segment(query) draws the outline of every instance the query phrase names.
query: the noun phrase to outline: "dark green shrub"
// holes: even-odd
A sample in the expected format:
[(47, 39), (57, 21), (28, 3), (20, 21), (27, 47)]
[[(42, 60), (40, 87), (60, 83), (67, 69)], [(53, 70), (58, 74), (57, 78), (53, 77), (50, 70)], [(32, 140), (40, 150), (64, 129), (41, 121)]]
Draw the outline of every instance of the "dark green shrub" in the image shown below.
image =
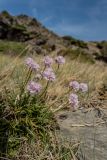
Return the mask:
[(81, 40), (78, 40), (70, 36), (64, 36), (63, 39), (68, 41), (71, 45), (75, 45), (81, 48), (87, 48), (87, 43)]
[(17, 24), (17, 25), (12, 26), (13, 29), (21, 30), (22, 31), (26, 31), (26, 27), (22, 25)]
[(5, 10), (3, 12), (2, 10), (2, 15), (6, 17), (6, 18), (10, 18), (10, 14)]

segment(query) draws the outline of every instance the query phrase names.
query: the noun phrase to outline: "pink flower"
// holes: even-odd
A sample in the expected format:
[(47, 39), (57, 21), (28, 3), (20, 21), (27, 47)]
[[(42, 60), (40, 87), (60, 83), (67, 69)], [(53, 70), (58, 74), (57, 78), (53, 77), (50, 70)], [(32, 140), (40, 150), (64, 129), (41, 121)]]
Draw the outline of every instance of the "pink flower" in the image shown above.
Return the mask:
[(55, 78), (55, 74), (51, 68), (47, 68), (42, 74), (45, 79), (49, 81), (54, 81), (56, 77)]
[(78, 91), (80, 86), (79, 87), (79, 83), (76, 81), (71, 81), (69, 84), (69, 86), (75, 90), (76, 91)]
[(69, 97), (69, 102), (73, 108), (77, 108), (79, 103), (78, 99), (78, 95), (77, 95), (73, 93), (71, 93)]
[(88, 85), (85, 83), (80, 83), (79, 87), (82, 92), (87, 92), (88, 90)]
[(42, 87), (41, 84), (37, 83), (33, 81), (32, 81), (28, 84), (27, 89), (30, 93), (37, 94), (41, 91)]
[(47, 56), (44, 58), (44, 63), (46, 67), (50, 67), (52, 65), (53, 61), (53, 59), (51, 57)]
[(33, 59), (29, 57), (29, 58), (26, 59), (25, 62), (28, 67), (34, 70), (38, 71), (38, 70), (40, 67)]
[(55, 59), (56, 63), (60, 64), (64, 64), (65, 62), (65, 58), (62, 56), (57, 56)]

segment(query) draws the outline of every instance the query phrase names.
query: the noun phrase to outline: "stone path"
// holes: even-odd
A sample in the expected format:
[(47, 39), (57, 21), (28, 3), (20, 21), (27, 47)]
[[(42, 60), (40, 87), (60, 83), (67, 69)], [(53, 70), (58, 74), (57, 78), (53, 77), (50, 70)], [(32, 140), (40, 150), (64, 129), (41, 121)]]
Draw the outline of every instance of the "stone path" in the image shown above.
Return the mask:
[(79, 160), (107, 160), (107, 109), (99, 110), (95, 109), (91, 109), (90, 111), (83, 110), (79, 110), (75, 112), (67, 111), (62, 111), (57, 114), (57, 119), (60, 126), (60, 131), (63, 137), (69, 138), (72, 141), (80, 142), (79, 150), (78, 155), (79, 153)]

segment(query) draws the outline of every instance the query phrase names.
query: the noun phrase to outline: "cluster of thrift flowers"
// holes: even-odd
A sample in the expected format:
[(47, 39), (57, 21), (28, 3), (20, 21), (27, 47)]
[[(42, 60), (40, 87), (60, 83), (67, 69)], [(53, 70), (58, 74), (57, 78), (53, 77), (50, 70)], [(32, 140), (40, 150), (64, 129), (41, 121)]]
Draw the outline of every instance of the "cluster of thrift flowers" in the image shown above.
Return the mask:
[(43, 73), (44, 74), (42, 74), (45, 79), (49, 81), (54, 81), (56, 77), (55, 74), (51, 68), (47, 68)]
[(25, 62), (27, 66), (33, 70), (38, 71), (40, 67), (33, 59), (29, 57), (30, 58), (27, 58)]
[(42, 88), (41, 84), (37, 83), (33, 81), (29, 82), (29, 83), (27, 87), (27, 89), (30, 93), (34, 94), (36, 94), (40, 93), (40, 92)]
[[(43, 78), (49, 82), (55, 81), (56, 77), (56, 76), (52, 68), (51, 67), (54, 61), (53, 58), (49, 57), (50, 56), (45, 56), (43, 60), (45, 68), (45, 70), (43, 71), (38, 72), (34, 77), (34, 80), (29, 82), (27, 86), (27, 89), (30, 93), (37, 94), (41, 91), (42, 87), (42, 85), (38, 83), (37, 82), (42, 79), (43, 79)], [(25, 62), (27, 66), (31, 69), (35, 71), (38, 71), (40, 68), (39, 64), (36, 63), (33, 59), (29, 57), (30, 58), (27, 58)], [(64, 57), (60, 56), (58, 56), (55, 58), (55, 62), (59, 64), (59, 65), (65, 63), (65, 61)]]
[(88, 85), (85, 83), (80, 83), (80, 84), (76, 81), (71, 81), (69, 84), (70, 88), (71, 88), (75, 91), (79, 91), (79, 90), (83, 92), (87, 92), (88, 90)]
[(45, 66), (47, 67), (51, 67), (52, 63), (53, 63), (53, 59), (51, 57), (47, 56), (45, 56), (44, 61)]
[(75, 110), (76, 106), (77, 108), (79, 103), (78, 96), (78, 95), (73, 93), (71, 93), (69, 97), (69, 102)]
[(76, 81), (71, 81), (69, 85), (69, 86), (75, 90), (76, 91), (78, 91), (80, 87), (79, 83)]
[[(44, 70), (39, 72), (34, 76), (35, 78), (35, 79), (29, 82), (27, 86), (27, 90), (32, 94), (39, 94), (41, 92), (42, 88), (43, 88), (41, 84), (37, 82), (43, 79), (47, 80), (47, 85), (50, 82), (52, 82), (56, 80), (56, 76), (52, 68), (52, 65), (54, 62), (53, 58), (49, 57), (50, 56), (45, 56), (43, 60), (44, 64), (44, 68), (45, 68)], [(73, 90), (70, 90), (74, 92), (75, 93), (70, 93), (68, 100), (69, 100), (69, 104), (75, 109), (78, 107), (79, 103), (79, 99), (77, 94), (76, 93), (82, 92), (84, 93), (88, 91), (88, 87), (86, 83), (80, 83), (76, 81), (72, 81), (69, 83), (69, 87)], [(38, 64), (31, 58), (27, 58), (26, 61), (26, 65), (33, 70), (38, 71), (40, 68), (39, 64)], [(65, 60), (63, 56), (57, 56), (55, 59), (55, 61), (58, 65), (58, 70), (59, 68), (59, 66), (65, 63)]]
[[(88, 91), (88, 85), (86, 83), (82, 83), (78, 84), (80, 83), (76, 81), (72, 81), (69, 83), (69, 87), (73, 89), (75, 92), (79, 91), (83, 92), (83, 93)], [(73, 93), (71, 95), (70, 93), (69, 100), (69, 104), (71, 104), (71, 105), (75, 110), (77, 108), (79, 103), (78, 96), (77, 94)]]
[(57, 62), (60, 66), (60, 64), (64, 64), (65, 62), (65, 58), (62, 56), (58, 56), (55, 58), (56, 64)]

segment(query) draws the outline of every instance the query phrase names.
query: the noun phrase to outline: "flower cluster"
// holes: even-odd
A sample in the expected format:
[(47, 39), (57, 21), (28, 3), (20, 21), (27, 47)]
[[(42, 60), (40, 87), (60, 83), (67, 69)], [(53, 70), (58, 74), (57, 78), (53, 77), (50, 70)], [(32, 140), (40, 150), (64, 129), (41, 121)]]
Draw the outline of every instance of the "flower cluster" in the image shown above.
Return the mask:
[(55, 74), (51, 68), (47, 68), (43, 73), (44, 74), (42, 74), (45, 79), (49, 81), (54, 81), (56, 77)]
[(51, 67), (52, 63), (53, 63), (53, 59), (51, 57), (47, 56), (44, 58), (44, 63), (46, 67)]
[(40, 67), (33, 59), (29, 57), (30, 58), (27, 58), (25, 62), (27, 66), (33, 70), (38, 71), (38, 70)]
[(30, 93), (34, 94), (36, 94), (40, 93), (40, 92), (42, 88), (41, 84), (37, 83), (33, 81), (29, 82), (29, 83), (27, 87), (27, 89)]
[[(42, 85), (36, 82), (43, 79), (44, 79), (48, 81), (49, 82), (55, 81), (56, 77), (56, 76), (52, 68), (51, 69), (51, 65), (52, 65), (54, 61), (53, 58), (49, 57), (50, 56), (45, 56), (43, 60), (44, 64), (44, 66), (45, 70), (38, 72), (34, 77), (35, 81), (34, 80), (29, 82), (27, 86), (27, 89), (30, 93), (37, 94), (41, 91), (42, 87)], [(36, 63), (33, 59), (29, 57), (30, 58), (27, 58), (25, 62), (27, 66), (31, 69), (35, 71), (38, 71), (40, 68), (39, 64)], [(59, 56), (55, 58), (55, 61), (59, 64), (63, 64), (65, 61), (64, 57), (60, 56)], [(57, 62), (56, 60), (57, 58)]]
[[(75, 92), (80, 91), (84, 93), (88, 91), (88, 85), (85, 83), (80, 83), (76, 81), (72, 81), (69, 83), (69, 87), (75, 91)], [(79, 103), (78, 96), (77, 94), (73, 93), (71, 93), (69, 97), (69, 103), (75, 110), (77, 108)]]
[[(27, 86), (27, 90), (32, 94), (39, 94), (41, 91), (43, 87), (42, 86), (38, 81), (42, 81), (44, 78), (47, 82), (47, 85), (45, 86), (48, 86), (49, 82), (52, 82), (56, 80), (56, 76), (52, 68), (52, 65), (54, 62), (53, 58), (49, 57), (50, 56), (45, 56), (43, 60), (44, 65), (44, 69), (42, 70), (38, 70), (41, 72), (39, 72), (34, 76), (35, 78), (35, 80), (30, 81)], [(88, 85), (85, 83), (80, 83), (76, 81), (71, 81), (69, 84), (69, 88), (71, 89), (72, 93), (70, 93), (68, 100), (69, 100), (69, 104), (75, 109), (78, 107), (79, 103), (79, 96), (76, 94), (82, 92), (84, 93), (88, 91)], [(27, 58), (26, 61), (26, 65), (33, 70), (39, 71), (37, 70), (40, 69), (39, 63), (38, 65), (32, 58)], [(57, 56), (55, 59), (55, 61), (58, 65), (58, 70), (59, 68), (59, 66), (65, 63), (65, 60), (63, 56)], [(48, 87), (44, 88), (47, 89), (47, 88)], [(44, 91), (43, 92), (44, 94)]]
[(79, 102), (78, 97), (78, 95), (73, 93), (71, 93), (69, 97), (69, 102), (72, 106), (74, 108), (78, 107)]
[(75, 90), (76, 91), (78, 91), (80, 87), (78, 82), (76, 81), (71, 81), (69, 84), (69, 86)]
[(86, 83), (82, 83), (78, 84), (80, 83), (76, 81), (71, 81), (69, 84), (70, 88), (71, 88), (75, 91), (79, 91), (79, 90), (83, 92), (87, 92), (88, 90), (88, 85)]
[(63, 56), (58, 56), (55, 58), (56, 64), (57, 62), (60, 66), (60, 64), (64, 64), (65, 62), (65, 60)]

